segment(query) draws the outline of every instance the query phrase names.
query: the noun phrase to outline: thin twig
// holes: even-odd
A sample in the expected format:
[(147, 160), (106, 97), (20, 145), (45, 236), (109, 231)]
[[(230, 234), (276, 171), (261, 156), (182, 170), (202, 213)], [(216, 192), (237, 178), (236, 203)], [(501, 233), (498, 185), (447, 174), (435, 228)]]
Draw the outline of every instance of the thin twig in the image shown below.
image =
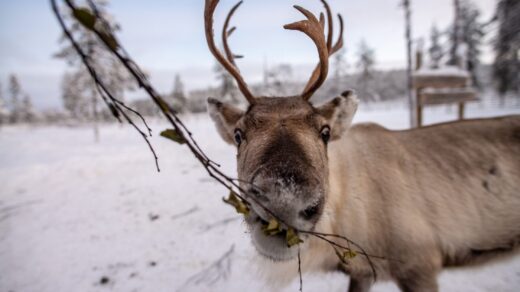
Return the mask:
[[(376, 278), (375, 269), (370, 258), (385, 259), (387, 258), (367, 254), (362, 247), (344, 236), (333, 234), (320, 233), (311, 231), (299, 230), (286, 223), (276, 214), (252, 196), (245, 197), (246, 191), (240, 186), (246, 182), (231, 178), (219, 170), (220, 165), (210, 160), (198, 144), (189, 130), (178, 116), (176, 111), (171, 108), (156, 91), (150, 83), (146, 75), (132, 59), (126, 50), (117, 41), (111, 30), (110, 26), (100, 13), (93, 1), (87, 0), (90, 7), (95, 14), (96, 20), (101, 22), (101, 27), (95, 25), (90, 29), (106, 47), (121, 63), (135, 80), (139, 87), (143, 89), (159, 108), (163, 115), (180, 137), (184, 140), (185, 144), (210, 176), (232, 192), (246, 204), (250, 206), (254, 203), (265, 211), (271, 216), (288, 227), (293, 229), (303, 234), (309, 234), (329, 243), (332, 247), (336, 246), (350, 251), (350, 244), (354, 244), (367, 259)], [(97, 74), (90, 62), (90, 56), (83, 51), (67, 27), (59, 11), (55, 0), (50, 0), (54, 12), (67, 38), (80, 56), (83, 63), (97, 85), (107, 106), (111, 106), (124, 117), (126, 121), (136, 129), (147, 143), (154, 157), (157, 169), (159, 172), (158, 158), (147, 136), (133, 121), (124, 110), (130, 111), (139, 117), (151, 136), (151, 130), (143, 117), (136, 111), (127, 106), (115, 97)], [(76, 12), (77, 8), (71, 0), (63, 0), (70, 10)], [(333, 237), (346, 240), (346, 247), (331, 240), (326, 237)], [(117, 46), (107, 43), (107, 33), (116, 41)], [(299, 267), (300, 277), (300, 291), (302, 288), (301, 267)], [(298, 260), (301, 265), (300, 250), (298, 246)], [(257, 188), (250, 181), (246, 183)], [(112, 113), (118, 118), (117, 113)]]
[(302, 276), (301, 263), (300, 246), (299, 244), (298, 247), (298, 265), (299, 283), (299, 291), (302, 292), (303, 290), (303, 283)]

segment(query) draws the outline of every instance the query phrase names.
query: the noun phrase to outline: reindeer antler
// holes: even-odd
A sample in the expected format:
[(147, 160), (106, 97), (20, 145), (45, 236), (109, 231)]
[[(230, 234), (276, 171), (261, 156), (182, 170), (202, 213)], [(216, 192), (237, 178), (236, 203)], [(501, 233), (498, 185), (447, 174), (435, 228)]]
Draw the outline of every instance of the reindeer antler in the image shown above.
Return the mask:
[[(316, 79), (301, 95), (303, 99), (308, 100), (318, 88), (322, 85), (326, 78), (328, 71), (328, 61), (329, 53), (323, 32), (324, 28), (322, 24), (311, 12), (299, 6), (296, 5), (293, 7), (306, 16), (307, 20), (304, 20), (285, 25), (285, 29), (301, 31), (311, 38), (317, 47), (320, 61), (319, 66), (319, 74)], [(308, 84), (311, 82), (315, 74), (313, 74)]]
[(255, 98), (247, 86), (234, 62), (234, 56), (227, 45), (227, 37), (233, 32), (234, 28), (227, 30), (227, 25), (229, 24), (229, 20), (242, 1), (235, 5), (229, 13), (224, 27), (223, 38), (225, 50), (227, 55), (227, 60), (217, 48), (214, 41), (213, 22), (213, 15), (220, 0), (205, 0), (205, 9), (204, 13), (205, 27), (205, 33), (208, 46), (210, 50), (219, 63), (234, 77), (238, 84), (239, 89), (250, 104), (255, 103)]
[(234, 65), (237, 69), (238, 71), (238, 68), (235, 63), (234, 58), (238, 58), (236, 59), (244, 57), (241, 55), (237, 55), (233, 54), (229, 47), (228, 42), (227, 40), (236, 29), (235, 25), (232, 28), (228, 29), (229, 24), (232, 17), (235, 12), (243, 2), (244, 1), (240, 1), (232, 7), (227, 16), (223, 27), (222, 34), (222, 40), (225, 53), (229, 62)]
[[(320, 61), (313, 71), (313, 72), (301, 95), (307, 101), (323, 83), (327, 77), (328, 69), (328, 58), (341, 49), (343, 45), (343, 19), (339, 13), (338, 17), (340, 25), (340, 32), (338, 39), (334, 45), (332, 45), (333, 37), (333, 20), (332, 13), (328, 4), (325, 0), (321, 0), (326, 10), (328, 26), (328, 30), (326, 44), (325, 42), (323, 34), (325, 23), (323, 16), (321, 13), (319, 23), (321, 27), (319, 34), (323, 36), (323, 41), (313, 38), (306, 31), (307, 29), (300, 25), (298, 28), (294, 27), (295, 23), (285, 26), (286, 29), (297, 29), (309, 35), (313, 40), (318, 48), (320, 59)], [(315, 22), (316, 18), (312, 13), (298, 6), (294, 7), (304, 14), (309, 20), (303, 22), (308, 23), (306, 26), (317, 26)], [(317, 29), (313, 28), (315, 34), (318, 34)], [(319, 52), (325, 49), (326, 50), (326, 54)]]

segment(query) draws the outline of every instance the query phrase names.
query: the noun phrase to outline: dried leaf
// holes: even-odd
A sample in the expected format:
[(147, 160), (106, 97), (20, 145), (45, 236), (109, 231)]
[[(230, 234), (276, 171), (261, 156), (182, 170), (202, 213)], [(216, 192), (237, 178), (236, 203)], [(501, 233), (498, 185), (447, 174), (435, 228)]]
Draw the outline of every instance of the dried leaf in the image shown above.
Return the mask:
[(347, 263), (348, 260), (353, 258), (357, 256), (357, 253), (353, 250), (346, 250), (341, 253), (337, 250), (335, 248), (336, 255), (340, 258), (341, 262), (346, 263)]
[(167, 138), (176, 142), (180, 144), (182, 144), (186, 143), (185, 138), (180, 135), (179, 134), (176, 130), (172, 129), (166, 129), (160, 133), (161, 136)]
[(101, 39), (103, 40), (110, 49), (115, 50), (118, 48), (118, 43), (117, 41), (111, 32), (101, 31), (100, 34)]
[(243, 214), (247, 216), (249, 213), (249, 209), (245, 203), (240, 199), (239, 199), (233, 191), (231, 191), (227, 199), (223, 197), (223, 201), (228, 204), (232, 205), (236, 209), (237, 213), (239, 213)]
[(357, 253), (353, 250), (348, 250), (343, 252), (343, 258), (347, 259), (351, 259), (357, 256)]
[(170, 109), (168, 105), (162, 98), (159, 98), (158, 101), (161, 108), (164, 112), (170, 113)]
[(289, 228), (286, 232), (286, 238), (287, 246), (290, 247), (303, 242), (297, 235), (295, 231), (291, 228)]
[(73, 10), (73, 15), (75, 19), (79, 22), (86, 28), (92, 31), (96, 22), (96, 17), (88, 8), (82, 7)]
[(262, 228), (264, 232), (265, 235), (273, 236), (282, 232), (282, 228), (279, 222), (274, 218), (272, 218), (266, 226), (265, 224)]

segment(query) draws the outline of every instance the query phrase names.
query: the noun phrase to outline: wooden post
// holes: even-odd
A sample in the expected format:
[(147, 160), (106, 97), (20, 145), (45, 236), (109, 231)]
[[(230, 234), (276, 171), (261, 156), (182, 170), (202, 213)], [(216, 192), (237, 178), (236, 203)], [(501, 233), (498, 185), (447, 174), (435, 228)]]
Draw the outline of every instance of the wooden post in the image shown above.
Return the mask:
[(465, 106), (464, 102), (460, 102), (462, 103), (459, 103), (458, 108), (458, 120), (463, 120), (464, 118), (464, 114)]
[(419, 50), (417, 50), (416, 53), (416, 70), (419, 70), (422, 66), (422, 52)]
[(416, 101), (417, 105), (416, 109), (417, 123), (417, 128), (420, 128), (422, 125), (422, 114), (423, 108), (421, 102), (420, 93), (420, 89), (418, 89), (414, 92), (416, 92), (416, 97), (417, 97)]

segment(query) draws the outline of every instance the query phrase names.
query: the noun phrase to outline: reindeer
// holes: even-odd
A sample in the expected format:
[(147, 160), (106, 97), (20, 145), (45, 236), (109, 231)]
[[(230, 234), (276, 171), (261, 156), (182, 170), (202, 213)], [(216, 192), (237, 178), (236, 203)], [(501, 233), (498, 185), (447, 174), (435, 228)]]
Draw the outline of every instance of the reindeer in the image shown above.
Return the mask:
[[(463, 266), (513, 254), (520, 242), (520, 116), (460, 121), (404, 131), (391, 131), (375, 124), (350, 125), (359, 103), (351, 90), (320, 106), (313, 105), (309, 100), (327, 78), (328, 58), (342, 46), (341, 32), (336, 44), (332, 45), (332, 14), (326, 2), (322, 0), (327, 13), (328, 33), (324, 36), (325, 18), (322, 13), (319, 18), (304, 8), (295, 6), (307, 19), (283, 27), (305, 33), (317, 47), (319, 62), (302, 93), (296, 96), (282, 97), (255, 96), (244, 81), (234, 61), (235, 57), (226, 40), (234, 29), (228, 29), (229, 20), (241, 2), (234, 6), (227, 17), (222, 34), (225, 56), (216, 48), (213, 32), (213, 15), (219, 0), (205, 0), (205, 32), (209, 49), (218, 61), (233, 76), (249, 105), (246, 111), (212, 98), (208, 98), (208, 110), (223, 140), (236, 146), (238, 175), (251, 211), (246, 219), (253, 244), (270, 265), (269, 269), (280, 278), (289, 279), (296, 275), (294, 263), (301, 248), (302, 271), (333, 270), (339, 266), (350, 275), (349, 291), (368, 291), (373, 283), (373, 270), (383, 279), (393, 279), (403, 291), (438, 291), (436, 277), (443, 267)], [(342, 262), (328, 243), (302, 231), (344, 235), (364, 249), (367, 254), (378, 255), (371, 268), (370, 257), (358, 256)], [(285, 228), (294, 227), (304, 242), (298, 246), (288, 247), (283, 236), (266, 236), (260, 227), (274, 216), (284, 223)], [(339, 15), (341, 31), (344, 25)]]

